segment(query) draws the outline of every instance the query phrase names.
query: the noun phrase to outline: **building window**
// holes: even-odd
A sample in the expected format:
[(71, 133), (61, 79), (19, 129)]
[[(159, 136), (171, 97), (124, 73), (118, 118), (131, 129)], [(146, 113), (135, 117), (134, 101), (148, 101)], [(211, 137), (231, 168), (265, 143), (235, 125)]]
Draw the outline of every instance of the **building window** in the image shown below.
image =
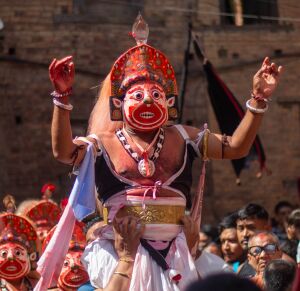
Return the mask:
[(279, 15), (278, 12), (278, 7), (277, 0), (220, 0), (221, 22), (223, 24), (229, 24), (239, 26), (255, 24), (264, 24), (268, 23), (273, 24), (279, 23), (277, 19)]
[(104, 1), (94, 0), (73, 0), (73, 12), (75, 15), (79, 15), (86, 18), (90, 22), (108, 23), (127, 24), (132, 24), (137, 15), (139, 11), (143, 11), (144, 4), (144, 0), (130, 0), (114, 1), (110, 2), (109, 0)]

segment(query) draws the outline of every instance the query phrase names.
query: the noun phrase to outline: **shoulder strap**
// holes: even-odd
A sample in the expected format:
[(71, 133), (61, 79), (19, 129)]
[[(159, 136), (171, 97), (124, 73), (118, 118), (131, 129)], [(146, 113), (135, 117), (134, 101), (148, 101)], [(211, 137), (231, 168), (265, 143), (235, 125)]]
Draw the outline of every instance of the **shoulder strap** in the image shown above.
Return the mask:
[(179, 132), (185, 141), (186, 140), (190, 139), (190, 138), (188, 134), (182, 125), (178, 124), (174, 125), (174, 126)]
[(99, 138), (96, 134), (90, 134), (86, 137), (90, 137), (96, 140), (99, 147), (100, 147), (101, 142)]
[(104, 148), (99, 137), (95, 134), (91, 134), (86, 137), (94, 138), (92, 139), (96, 140), (97, 144), (97, 156), (100, 156), (102, 153), (104, 149)]

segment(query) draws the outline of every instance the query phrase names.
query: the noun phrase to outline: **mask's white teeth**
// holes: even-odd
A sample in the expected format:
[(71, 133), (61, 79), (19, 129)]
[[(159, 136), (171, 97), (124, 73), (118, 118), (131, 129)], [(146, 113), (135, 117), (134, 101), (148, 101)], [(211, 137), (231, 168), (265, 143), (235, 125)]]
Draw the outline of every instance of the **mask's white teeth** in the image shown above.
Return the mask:
[(82, 276), (73, 276), (72, 278), (71, 276), (71, 281), (77, 282), (81, 280), (82, 280)]
[(150, 112), (144, 112), (140, 114), (140, 117), (145, 119), (149, 119), (154, 117), (154, 113)]
[(17, 268), (14, 266), (10, 266), (5, 269), (8, 271), (16, 271)]

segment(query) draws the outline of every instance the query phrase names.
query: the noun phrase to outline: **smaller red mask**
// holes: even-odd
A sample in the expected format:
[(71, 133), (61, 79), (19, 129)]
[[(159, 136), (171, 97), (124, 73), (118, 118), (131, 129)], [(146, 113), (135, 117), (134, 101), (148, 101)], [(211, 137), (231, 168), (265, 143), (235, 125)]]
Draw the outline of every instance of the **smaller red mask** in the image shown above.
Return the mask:
[(125, 120), (130, 127), (140, 131), (150, 131), (158, 128), (166, 122), (168, 118), (168, 110), (167, 106), (166, 97), (162, 86), (157, 83), (149, 81), (141, 82), (132, 85), (127, 91), (124, 100), (124, 114)]
[(77, 290), (82, 284), (86, 283), (89, 279), (88, 275), (82, 264), (80, 258), (81, 260), (82, 251), (69, 251), (66, 256), (62, 270), (58, 280), (58, 285), (61, 289), (66, 291)]
[(9, 242), (4, 244), (0, 245), (0, 278), (3, 278), (7, 280), (11, 280), (20, 279), (26, 276), (30, 271), (30, 265), (31, 267), (29, 256), (27, 250), (21, 245), (13, 242)]
[(36, 230), (37, 234), (38, 237), (42, 244), (44, 240), (47, 236), (47, 235), (49, 232), (51, 228), (48, 226), (43, 226), (45, 227), (39, 226), (38, 226)]

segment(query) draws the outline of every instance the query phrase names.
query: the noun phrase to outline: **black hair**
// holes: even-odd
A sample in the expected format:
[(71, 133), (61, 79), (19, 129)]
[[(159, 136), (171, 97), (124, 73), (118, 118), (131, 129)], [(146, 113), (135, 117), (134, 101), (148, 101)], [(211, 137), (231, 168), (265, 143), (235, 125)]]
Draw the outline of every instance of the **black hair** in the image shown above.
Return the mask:
[(289, 226), (294, 225), (296, 227), (300, 228), (300, 209), (297, 209), (293, 211), (289, 216), (287, 220), (287, 223)]
[(285, 207), (289, 207), (289, 208), (293, 209), (293, 208), (292, 204), (287, 201), (280, 201), (275, 205), (274, 210), (275, 214), (278, 214), (281, 208)]
[(238, 218), (238, 213), (236, 212), (234, 212), (224, 217), (219, 225), (218, 230), (219, 228), (219, 233), (221, 234), (225, 229), (236, 228), (236, 222)]
[(85, 223), (85, 224), (83, 228), (85, 235), (89, 229), (96, 223), (102, 221), (103, 221), (103, 217), (101, 217), (95, 210), (95, 212), (87, 216), (81, 221)]
[(280, 246), (280, 248), (282, 251), (283, 252), (292, 258), (296, 261), (298, 259), (296, 258), (297, 254), (298, 240), (285, 240)]
[(242, 220), (250, 218), (253, 218), (265, 220), (267, 221), (269, 219), (269, 215), (265, 208), (257, 204), (251, 203), (241, 208), (238, 212), (238, 220)]
[(234, 291), (261, 291), (261, 289), (248, 279), (239, 277), (234, 274), (224, 273), (222, 274), (217, 274), (209, 276), (200, 281), (195, 282), (188, 287), (186, 291), (229, 291), (227, 290)]
[(217, 227), (213, 226), (209, 224), (205, 224), (202, 226), (201, 227), (200, 231), (204, 233), (212, 239), (212, 241), (216, 241), (218, 238), (218, 231)]
[(296, 265), (286, 261), (279, 259), (275, 260), (273, 260), (269, 262), (264, 271), (263, 277), (264, 279), (264, 283), (266, 290), (271, 291), (286, 291), (288, 287), (292, 284), (295, 276), (296, 269)]

